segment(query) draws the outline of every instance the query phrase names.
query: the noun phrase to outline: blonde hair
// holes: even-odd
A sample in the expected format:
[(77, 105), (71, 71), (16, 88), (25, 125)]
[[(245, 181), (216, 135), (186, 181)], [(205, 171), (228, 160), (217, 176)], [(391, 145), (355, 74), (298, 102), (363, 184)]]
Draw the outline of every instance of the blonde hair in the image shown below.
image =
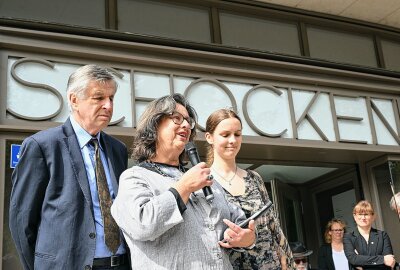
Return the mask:
[(374, 210), (372, 205), (369, 201), (365, 200), (361, 200), (363, 201), (358, 202), (353, 209), (353, 214), (369, 214), (374, 215)]
[(333, 223), (337, 223), (341, 225), (345, 233), (346, 228), (346, 224), (345, 221), (342, 220), (337, 218), (333, 218), (328, 222), (326, 226), (324, 236), (326, 244), (327, 243), (331, 243), (332, 241), (332, 236), (328, 233), (331, 231)]

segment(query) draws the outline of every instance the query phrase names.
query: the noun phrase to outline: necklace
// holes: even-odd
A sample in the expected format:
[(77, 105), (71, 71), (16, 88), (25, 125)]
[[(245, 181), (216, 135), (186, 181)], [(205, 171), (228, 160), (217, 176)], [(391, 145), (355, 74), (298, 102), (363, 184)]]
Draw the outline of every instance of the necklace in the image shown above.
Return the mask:
[(235, 172), (232, 177), (228, 180), (220, 174), (213, 168), (212, 167), (212, 171), (216, 173), (219, 177), (229, 184), (230, 187), (231, 185), (231, 183), (235, 177), (237, 173), (237, 168), (238, 168), (236, 164)]
[(168, 165), (170, 164), (157, 163), (150, 161), (145, 161), (138, 165), (144, 167), (153, 171), (165, 177), (168, 177), (177, 179), (181, 177), (184, 172), (185, 174), (185, 169), (180, 163), (178, 166)]

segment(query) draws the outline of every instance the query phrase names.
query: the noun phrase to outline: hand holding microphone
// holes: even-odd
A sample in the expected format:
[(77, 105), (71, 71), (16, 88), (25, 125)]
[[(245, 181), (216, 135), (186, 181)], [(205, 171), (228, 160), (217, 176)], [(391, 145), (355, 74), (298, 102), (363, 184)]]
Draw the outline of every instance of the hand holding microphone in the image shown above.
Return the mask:
[[(194, 143), (192, 142), (190, 142), (186, 144), (185, 149), (190, 161), (192, 165), (193, 166), (194, 166), (201, 162), (198, 154), (197, 149)], [(205, 197), (208, 202), (212, 202), (213, 198), (214, 200), (214, 195), (210, 186), (206, 186), (202, 188)], [(213, 179), (212, 175), (210, 175), (209, 174), (208, 179), (211, 180)]]

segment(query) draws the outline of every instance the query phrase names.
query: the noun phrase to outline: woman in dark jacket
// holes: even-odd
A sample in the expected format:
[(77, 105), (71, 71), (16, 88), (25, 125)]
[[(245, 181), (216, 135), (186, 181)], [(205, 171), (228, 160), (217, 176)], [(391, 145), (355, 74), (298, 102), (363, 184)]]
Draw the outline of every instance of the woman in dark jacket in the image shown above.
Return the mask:
[(372, 224), (375, 219), (374, 211), (372, 205), (367, 201), (361, 201), (353, 208), (353, 216), (357, 224), (357, 228), (354, 232), (345, 234), (343, 242), (344, 242), (344, 250), (347, 258), (353, 267), (357, 268), (360, 267), (364, 270), (371, 269), (376, 269), (389, 270), (394, 268), (396, 262), (394, 257), (390, 238), (386, 232), (372, 228)]
[(324, 236), (326, 243), (321, 246), (319, 250), (318, 257), (318, 269), (325, 270), (347, 270), (351, 269), (348, 262), (344, 252), (343, 243), (343, 238), (346, 226), (345, 222), (339, 219), (334, 218), (327, 223)]

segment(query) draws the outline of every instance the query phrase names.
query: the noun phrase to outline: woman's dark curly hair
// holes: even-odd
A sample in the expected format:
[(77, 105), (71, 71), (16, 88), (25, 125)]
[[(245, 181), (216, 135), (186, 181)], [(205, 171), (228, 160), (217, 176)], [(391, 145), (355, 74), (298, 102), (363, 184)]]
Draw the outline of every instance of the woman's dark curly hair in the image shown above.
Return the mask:
[[(173, 95), (164, 96), (149, 103), (139, 120), (134, 137), (132, 158), (139, 163), (154, 158), (156, 151), (156, 143), (158, 134), (157, 133), (159, 125), (162, 119), (175, 111), (177, 104), (180, 104), (186, 108), (190, 117), (197, 123), (197, 115), (194, 109), (187, 101), (183, 95), (179, 94), (171, 94)], [(196, 134), (195, 128), (193, 128), (188, 141), (192, 141)], [(180, 163), (183, 163), (185, 151), (180, 154), (179, 159)]]

